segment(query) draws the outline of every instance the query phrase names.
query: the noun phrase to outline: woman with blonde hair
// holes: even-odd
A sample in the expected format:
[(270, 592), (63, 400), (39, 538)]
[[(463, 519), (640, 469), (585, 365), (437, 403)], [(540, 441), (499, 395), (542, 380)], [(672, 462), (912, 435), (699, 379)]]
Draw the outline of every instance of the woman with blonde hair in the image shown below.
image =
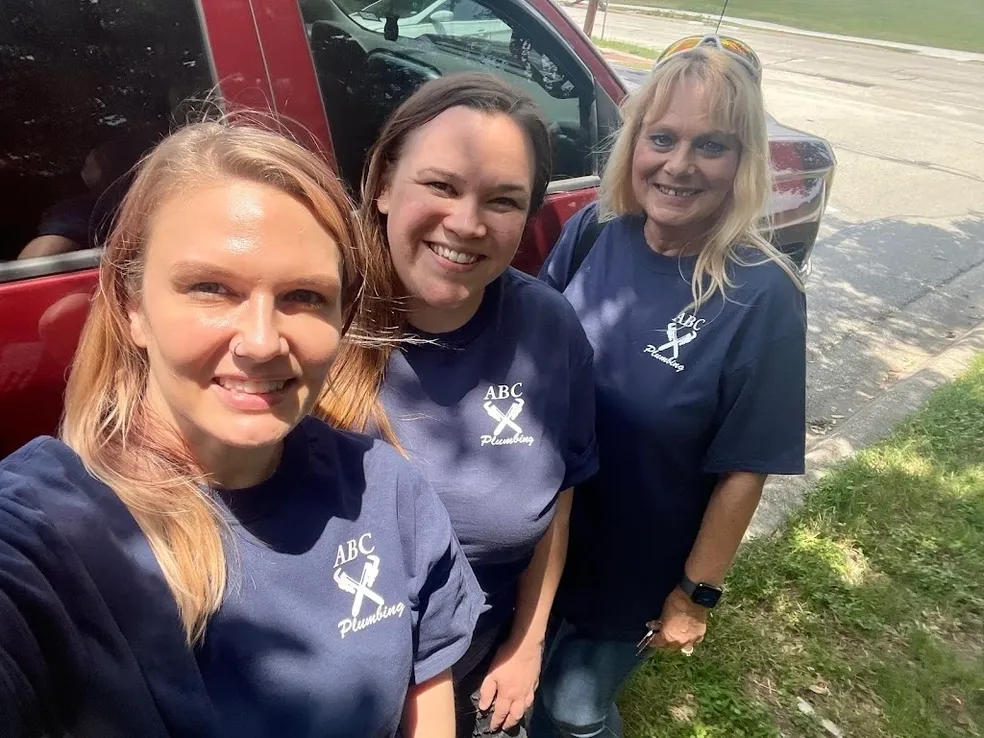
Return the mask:
[(322, 412), (338, 424), (375, 433), (396, 443), (434, 486), (449, 511), (454, 530), (486, 596), (471, 648), (454, 667), (459, 735), (523, 735), (523, 719), (534, 699), (549, 613), (564, 564), (572, 486), (583, 482), (596, 468), (590, 346), (571, 306), (556, 291), (510, 267), (529, 217), (542, 203), (551, 174), (550, 138), (541, 113), (530, 98), (492, 74), (464, 72), (426, 83), (392, 114), (371, 153), (364, 180), (361, 216), (379, 264), (353, 327), (375, 334), (387, 331), (403, 344), (373, 348), (351, 343), (343, 348), (322, 402)]
[(322, 160), (296, 143), (262, 127), (226, 121), (193, 124), (166, 137), (142, 162), (105, 247), (95, 295), (69, 380), (60, 439), (38, 438), (0, 462), (0, 734), (10, 738), (68, 734), (81, 738), (176, 736), (291, 737), (452, 736), (454, 713), (449, 668), (468, 647), (482, 599), (438, 498), (391, 446), (335, 429), (309, 417), (360, 297), (364, 271), (370, 268), (345, 190)]
[(689, 656), (704, 637), (708, 613), (721, 596), (724, 578), (759, 500), (767, 474), (802, 474), (805, 437), (805, 301), (797, 273), (758, 229), (771, 189), (766, 117), (760, 86), (761, 66), (753, 51), (738, 40), (712, 36), (683, 39), (663, 53), (648, 81), (623, 104), (623, 120), (603, 176), (599, 200), (569, 220), (541, 275), (574, 305), (594, 349), (600, 472), (575, 494), (567, 568), (555, 604), (554, 625), (534, 716), (533, 738), (623, 735), (614, 697), (650, 647), (677, 650)]

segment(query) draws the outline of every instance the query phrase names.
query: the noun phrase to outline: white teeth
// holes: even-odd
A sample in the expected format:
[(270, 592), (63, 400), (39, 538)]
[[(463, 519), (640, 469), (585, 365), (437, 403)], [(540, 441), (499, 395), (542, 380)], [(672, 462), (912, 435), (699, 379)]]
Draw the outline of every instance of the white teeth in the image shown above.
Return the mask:
[(456, 263), (465, 265), (474, 263), (478, 261), (480, 257), (473, 255), (459, 252), (437, 244), (429, 244), (429, 247), (440, 256)]
[(237, 380), (229, 378), (221, 378), (217, 381), (223, 388), (234, 391), (250, 394), (264, 394), (281, 390), (285, 386), (286, 380), (271, 381), (267, 382)]
[(671, 196), (684, 198), (693, 196), (698, 192), (697, 190), (672, 188), (657, 184), (656, 187), (663, 193)]

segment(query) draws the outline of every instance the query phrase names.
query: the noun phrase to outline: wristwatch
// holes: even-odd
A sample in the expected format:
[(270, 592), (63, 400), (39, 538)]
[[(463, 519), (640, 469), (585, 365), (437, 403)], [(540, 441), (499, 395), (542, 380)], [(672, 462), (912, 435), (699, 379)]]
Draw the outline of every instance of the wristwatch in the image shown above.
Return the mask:
[(689, 578), (684, 574), (679, 585), (680, 589), (690, 598), (692, 602), (708, 609), (715, 607), (723, 594), (723, 589), (704, 583), (695, 582)]

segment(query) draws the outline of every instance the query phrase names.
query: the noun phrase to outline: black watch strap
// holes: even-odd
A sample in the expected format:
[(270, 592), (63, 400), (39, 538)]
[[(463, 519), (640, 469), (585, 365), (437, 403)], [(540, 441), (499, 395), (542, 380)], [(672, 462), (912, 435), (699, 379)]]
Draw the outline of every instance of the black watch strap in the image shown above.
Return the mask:
[(723, 594), (722, 588), (707, 584), (693, 581), (683, 573), (679, 586), (682, 591), (695, 603), (709, 609), (715, 607)]

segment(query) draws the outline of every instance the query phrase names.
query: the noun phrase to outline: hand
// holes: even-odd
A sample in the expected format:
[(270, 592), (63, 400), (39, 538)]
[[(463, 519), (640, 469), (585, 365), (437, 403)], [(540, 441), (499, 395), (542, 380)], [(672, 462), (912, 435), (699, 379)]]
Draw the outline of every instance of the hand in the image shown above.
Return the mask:
[(495, 707), (490, 723), (490, 729), (494, 731), (511, 728), (518, 724), (526, 712), (532, 705), (539, 678), (542, 656), (542, 644), (529, 645), (525, 644), (514, 645), (508, 641), (500, 647), (484, 680), (480, 689), (479, 709), (486, 712), (494, 702)]
[(689, 649), (688, 653), (703, 640), (706, 631), (707, 609), (695, 603), (679, 588), (674, 588), (665, 601), (659, 623), (659, 630), (650, 643), (650, 647), (671, 650), (684, 650)]

